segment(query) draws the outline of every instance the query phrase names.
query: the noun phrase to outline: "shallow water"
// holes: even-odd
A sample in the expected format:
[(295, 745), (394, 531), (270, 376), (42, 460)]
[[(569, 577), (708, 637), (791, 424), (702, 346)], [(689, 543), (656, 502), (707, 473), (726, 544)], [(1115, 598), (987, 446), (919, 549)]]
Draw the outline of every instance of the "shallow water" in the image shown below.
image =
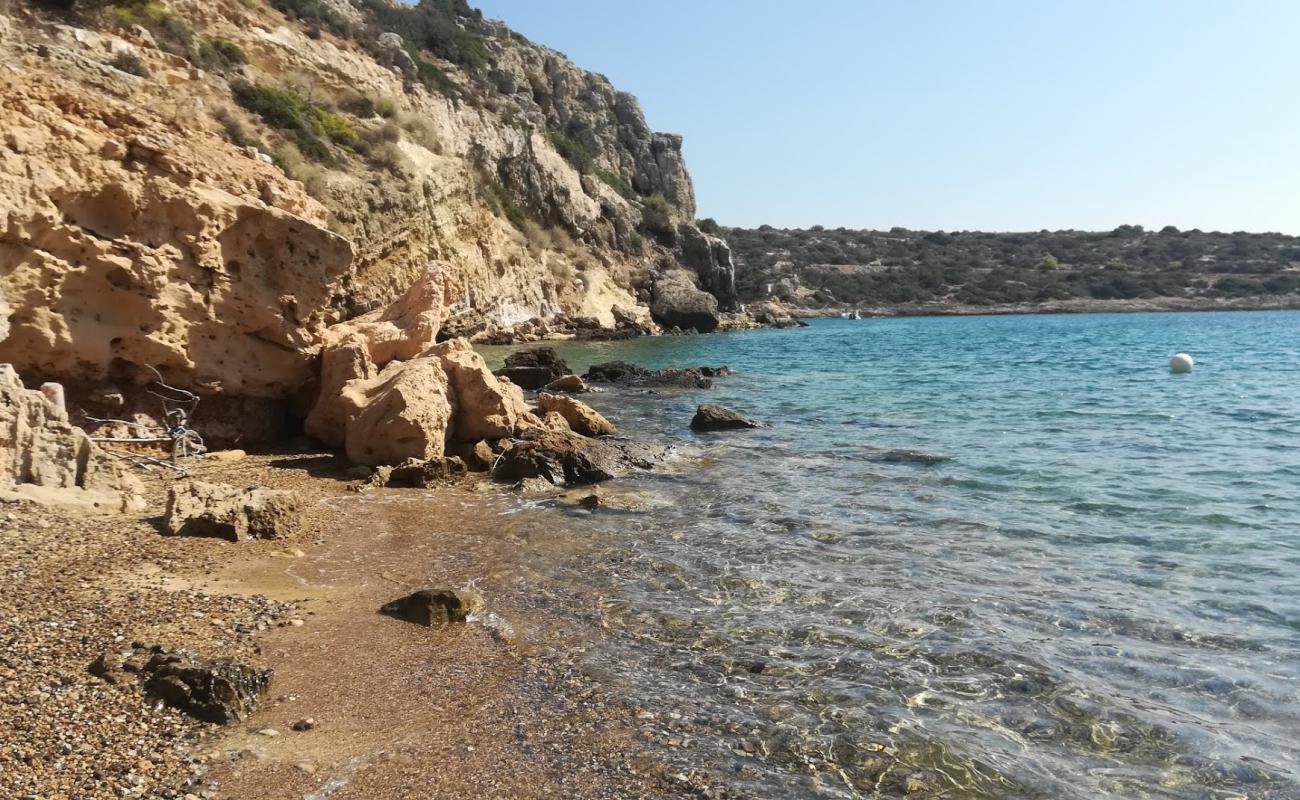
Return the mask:
[[(728, 365), (739, 372), (704, 391), (611, 390), (590, 399), (629, 434), (673, 440), (687, 457), (678, 468), (607, 487), (640, 503), (641, 510), (586, 512), (525, 507), (523, 515), (556, 515), (556, 526), (587, 544), (579, 555), (537, 542), (537, 562), (600, 610), (611, 634), (592, 662), (648, 709), (642, 724), (684, 770), (705, 773), (741, 795), (771, 797), (943, 796), (948, 797), (1300, 797), (1300, 312), (893, 319), (815, 322), (809, 329), (560, 346), (574, 368), (617, 357), (649, 366)], [(775, 424), (771, 429), (695, 437), (686, 427), (696, 402), (727, 404)], [(1166, 362), (1178, 350), (1197, 356), (1195, 373), (1173, 377)], [(931, 465), (893, 452), (898, 449), (947, 458)]]

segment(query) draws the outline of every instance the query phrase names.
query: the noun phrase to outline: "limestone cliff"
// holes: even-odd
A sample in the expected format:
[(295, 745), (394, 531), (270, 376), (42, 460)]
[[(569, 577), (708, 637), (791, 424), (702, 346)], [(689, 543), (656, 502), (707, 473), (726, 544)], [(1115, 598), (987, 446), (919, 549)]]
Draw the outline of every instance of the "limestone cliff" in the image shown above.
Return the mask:
[[(594, 327), (655, 330), (650, 308), (667, 302), (652, 289), (665, 273), (693, 311), (735, 307), (734, 279), (726, 246), (694, 228), (695, 200), (677, 136), (651, 132), (634, 98), (454, 0), (428, 0), (413, 8), (378, 0), (215, 0), (29, 3), (0, 1), (0, 285), (9, 299), (11, 335), (0, 347), (0, 359), (39, 379), (143, 382), (143, 364), (157, 366), (170, 381), (210, 395), (284, 400), (314, 380), (326, 328), (387, 306), (421, 281), (432, 261), (444, 262), (450, 306), (429, 310), (450, 334), (509, 338), (520, 324), (543, 335)], [(659, 320), (688, 318), (669, 308)]]

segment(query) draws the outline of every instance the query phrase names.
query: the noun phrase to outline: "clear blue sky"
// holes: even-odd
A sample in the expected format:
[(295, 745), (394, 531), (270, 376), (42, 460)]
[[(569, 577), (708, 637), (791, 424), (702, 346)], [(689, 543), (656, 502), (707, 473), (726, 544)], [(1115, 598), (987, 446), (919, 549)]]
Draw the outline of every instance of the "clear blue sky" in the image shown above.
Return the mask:
[(975, 3), (952, 0), (655, 0), (470, 0), (473, 5), (639, 96), (652, 128), (684, 134), (688, 166), (695, 180), (700, 212), (729, 225), (892, 227), (962, 230), (1110, 229), (1119, 224), (1300, 233), (1300, 0), (984, 0)]

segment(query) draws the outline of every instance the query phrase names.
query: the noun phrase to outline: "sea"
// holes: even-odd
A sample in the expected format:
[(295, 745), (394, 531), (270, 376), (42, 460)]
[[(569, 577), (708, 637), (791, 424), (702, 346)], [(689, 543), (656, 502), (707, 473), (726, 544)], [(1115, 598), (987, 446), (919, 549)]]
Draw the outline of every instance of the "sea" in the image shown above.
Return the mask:
[[(617, 358), (652, 368), (726, 365), (735, 371), (708, 389), (610, 388), (585, 398), (630, 436), (673, 444), (677, 455), (666, 468), (604, 485), (600, 509), (523, 497), (505, 513), (546, 523), (557, 535), (530, 540), (529, 562), (598, 615), (603, 633), (585, 655), (591, 669), (640, 710), (638, 725), (680, 773), (703, 775), (725, 795), (772, 798), (1300, 798), (1300, 312), (1051, 315), (811, 320), (808, 328), (553, 345), (575, 370)], [(754, 430), (694, 435), (688, 425), (698, 403), (721, 403), (771, 425)], [(1172, 375), (1168, 360), (1177, 351), (1194, 355), (1193, 373)], [(495, 366), (509, 349), (483, 349)]]

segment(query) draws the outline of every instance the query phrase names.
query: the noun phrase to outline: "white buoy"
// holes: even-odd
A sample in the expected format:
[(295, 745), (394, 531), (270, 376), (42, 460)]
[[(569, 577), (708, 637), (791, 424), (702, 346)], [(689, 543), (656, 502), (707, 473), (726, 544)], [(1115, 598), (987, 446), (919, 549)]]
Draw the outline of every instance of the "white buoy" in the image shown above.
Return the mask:
[(1170, 358), (1170, 369), (1173, 374), (1183, 374), (1190, 373), (1193, 369), (1195, 361), (1189, 354), (1183, 353), (1178, 353)]

